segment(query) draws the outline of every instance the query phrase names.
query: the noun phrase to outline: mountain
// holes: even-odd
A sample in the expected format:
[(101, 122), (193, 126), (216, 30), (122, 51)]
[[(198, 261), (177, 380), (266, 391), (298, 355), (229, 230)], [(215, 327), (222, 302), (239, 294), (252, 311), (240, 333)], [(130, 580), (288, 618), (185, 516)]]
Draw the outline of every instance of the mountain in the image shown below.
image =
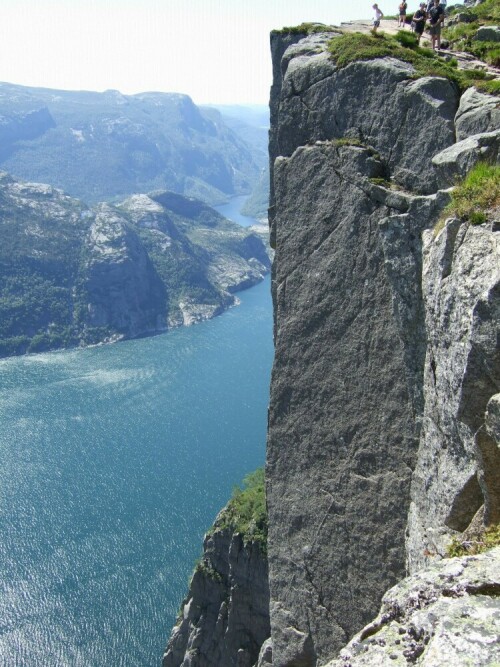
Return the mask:
[(151, 92), (134, 95), (123, 95), (114, 89), (104, 92), (66, 91), (26, 87), (0, 82), (0, 167), (22, 180), (49, 183), (73, 196), (92, 204), (102, 200), (113, 201), (134, 193), (167, 189), (214, 204), (222, 203), (232, 196), (250, 192), (259, 174), (260, 167), (248, 145), (224, 123), (220, 114), (206, 112), (195, 105), (187, 95)]
[[(269, 108), (259, 105), (250, 106), (240, 105), (220, 105), (215, 107), (220, 113), (223, 121), (229, 127), (244, 141), (251, 147), (253, 157), (256, 163), (260, 168), (260, 174), (252, 190), (241, 211), (242, 214), (261, 220), (267, 220), (269, 201), (269, 158), (268, 154), (269, 126)], [(213, 110), (213, 107), (204, 107), (208, 109)]]
[[(270, 165), (271, 171), (270, 231), (275, 254), (272, 279), (275, 330), (275, 356), (271, 381), (266, 468), (267, 544), (270, 638), (250, 654), (242, 628), (224, 666), (331, 667), (409, 665), (436, 667), (499, 664), (500, 574), (500, 118), (498, 98), (479, 89), (486, 78), (464, 71), (438, 54), (419, 49), (409, 31), (397, 36), (343, 31), (307, 24), (271, 33), (274, 78), (271, 93)], [(206, 615), (190, 613), (207, 603), (208, 583), (198, 579), (189, 592), (178, 629), (173, 632), (163, 662), (170, 667), (216, 667), (217, 647), (204, 651), (212, 629)], [(252, 543), (245, 556), (224, 548), (214, 555), (208, 542), (204, 543), (212, 581), (248, 561)], [(225, 600), (210, 614), (212, 619), (248, 618), (244, 610), (224, 605), (234, 594), (227, 583)], [(230, 539), (245, 538), (245, 529), (235, 529)], [(186, 641), (184, 652), (178, 653), (181, 637)]]
[(21, 182), (0, 171), (0, 356), (53, 349), (147, 335), (214, 317), (237, 301), (233, 293), (259, 282), (269, 269), (270, 263), (264, 244), (258, 236), (228, 221), (204, 203), (167, 191), (159, 191), (146, 195), (134, 195), (116, 205), (101, 203), (92, 208), (48, 185)]

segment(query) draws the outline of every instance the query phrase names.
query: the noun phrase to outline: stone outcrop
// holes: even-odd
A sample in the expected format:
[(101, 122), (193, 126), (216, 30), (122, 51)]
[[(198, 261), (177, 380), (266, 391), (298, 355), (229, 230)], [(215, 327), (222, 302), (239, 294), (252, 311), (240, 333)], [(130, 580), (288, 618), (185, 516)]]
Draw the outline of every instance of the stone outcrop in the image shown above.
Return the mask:
[(192, 577), (187, 598), (183, 604), (163, 658), (163, 667), (251, 667), (258, 661), (260, 648), (270, 634), (269, 619), (269, 596), (267, 559), (261, 542), (244, 540), (244, 536), (229, 527), (220, 527), (224, 509), (213, 528), (205, 537), (203, 554)]
[(412, 501), (408, 527), (408, 556), (410, 572), (414, 572), (437, 555), (444, 555), (453, 531), (464, 531), (482, 504), (486, 503), (486, 520), (500, 521), (498, 486), (500, 463), (498, 449), (483, 426), (489, 400), (498, 392), (500, 385), (500, 352), (498, 348), (498, 328), (500, 320), (500, 250), (498, 234), (491, 226), (470, 226), (451, 218), (435, 239), (431, 231), (424, 233), (422, 285), (426, 311), (427, 351), (424, 373), (425, 404), (421, 444), (418, 461), (413, 478)]
[(497, 98), (481, 93), (474, 88), (470, 88), (464, 92), (460, 99), (459, 107), (455, 119), (455, 124), (457, 141), (459, 141), (473, 135), (491, 132), (500, 128), (500, 110)]
[(377, 618), (356, 635), (346, 648), (341, 651), (340, 658), (329, 663), (326, 667), (406, 667), (411, 664), (445, 667), (466, 665), (477, 667), (492, 667), (500, 663), (500, 644), (498, 640), (500, 629), (500, 546), (492, 551), (480, 555), (450, 559), (436, 564), (406, 579), (384, 595), (382, 607)]

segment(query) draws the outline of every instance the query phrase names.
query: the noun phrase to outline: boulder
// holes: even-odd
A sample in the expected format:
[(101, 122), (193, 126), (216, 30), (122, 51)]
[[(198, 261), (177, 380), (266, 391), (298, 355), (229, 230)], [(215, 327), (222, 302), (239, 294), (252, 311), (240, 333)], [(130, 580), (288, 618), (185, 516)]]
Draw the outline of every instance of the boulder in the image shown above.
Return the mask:
[(453, 186), (459, 180), (464, 178), (477, 162), (486, 161), (494, 163), (500, 163), (500, 129), (492, 132), (471, 136), (447, 148), (432, 158), (432, 163), (436, 171), (439, 183), (442, 188)]
[(500, 26), (486, 25), (488, 26), (482, 26), (478, 28), (477, 32), (474, 37), (475, 40), (480, 41), (500, 42)]
[(460, 99), (459, 107), (455, 118), (456, 136), (458, 143), (469, 136), (496, 131), (500, 126), (500, 105), (497, 97), (479, 92), (479, 91), (472, 87), (464, 92)]

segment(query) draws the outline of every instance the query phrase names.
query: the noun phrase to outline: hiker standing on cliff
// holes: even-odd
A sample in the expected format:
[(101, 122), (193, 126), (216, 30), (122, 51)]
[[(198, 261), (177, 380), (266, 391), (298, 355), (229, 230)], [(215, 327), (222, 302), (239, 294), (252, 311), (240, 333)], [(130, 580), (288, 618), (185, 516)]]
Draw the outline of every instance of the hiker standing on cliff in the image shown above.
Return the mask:
[(400, 3), (399, 8), (398, 23), (398, 27), (402, 27), (404, 29), (406, 21), (406, 16), (407, 4), (404, 0)]
[(414, 29), (418, 39), (418, 44), (420, 44), (420, 40), (422, 36), (424, 29), (427, 16), (426, 7), (425, 2), (421, 2), (418, 10), (415, 12), (413, 17)]
[(375, 33), (377, 29), (380, 25), (380, 20), (383, 18), (384, 14), (379, 8), (377, 3), (375, 3), (372, 7), (374, 11), (373, 28), (373, 32)]
[(441, 27), (444, 20), (444, 9), (440, 3), (440, 0), (434, 0), (434, 5), (430, 9), (428, 13), (429, 14), (430, 32), (433, 50), (436, 50), (436, 43), (439, 50), (441, 46)]

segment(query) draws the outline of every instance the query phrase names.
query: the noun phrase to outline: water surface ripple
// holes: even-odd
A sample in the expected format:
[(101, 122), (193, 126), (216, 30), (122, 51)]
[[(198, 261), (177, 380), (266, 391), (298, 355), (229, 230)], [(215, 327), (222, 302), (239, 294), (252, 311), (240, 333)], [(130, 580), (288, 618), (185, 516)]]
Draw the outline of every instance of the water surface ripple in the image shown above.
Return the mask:
[(137, 667), (158, 665), (204, 533), (228, 497), (235, 482), (264, 462), (269, 375), (272, 357), (271, 312), (268, 281), (239, 295), (242, 305), (209, 322), (154, 337), (90, 349), (28, 356), (0, 361), (0, 666), (5, 667)]

